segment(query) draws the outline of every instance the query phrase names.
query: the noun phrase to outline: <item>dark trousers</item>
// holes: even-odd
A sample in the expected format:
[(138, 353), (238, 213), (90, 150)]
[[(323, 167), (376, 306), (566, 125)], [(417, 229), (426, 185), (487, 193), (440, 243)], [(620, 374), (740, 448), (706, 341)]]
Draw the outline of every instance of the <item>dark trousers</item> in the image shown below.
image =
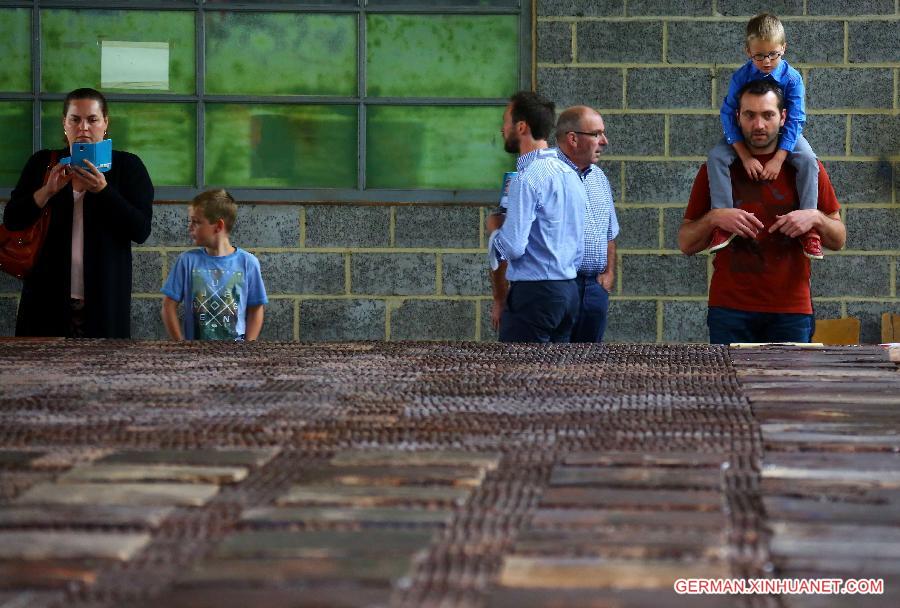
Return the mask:
[(576, 323), (571, 334), (571, 342), (590, 343), (601, 343), (607, 323), (609, 303), (609, 293), (597, 281), (597, 274), (592, 275), (579, 275), (576, 279), (579, 301), (579, 309)]
[(568, 342), (578, 314), (578, 291), (574, 280), (561, 280), (557, 281), (519, 281), (511, 283), (506, 302), (506, 309), (501, 318), (499, 337), (502, 342), (546, 343), (551, 342)]
[(707, 318), (711, 344), (719, 344), (765, 342), (794, 342), (807, 343), (811, 341), (815, 326), (814, 315), (797, 313), (769, 313), (744, 311), (723, 307), (709, 307)]

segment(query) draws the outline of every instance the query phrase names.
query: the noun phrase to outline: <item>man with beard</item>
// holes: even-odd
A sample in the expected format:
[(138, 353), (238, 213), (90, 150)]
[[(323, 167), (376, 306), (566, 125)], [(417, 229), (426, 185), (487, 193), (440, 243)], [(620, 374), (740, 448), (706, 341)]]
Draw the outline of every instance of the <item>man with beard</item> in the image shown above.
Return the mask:
[[(553, 103), (530, 91), (521, 91), (512, 96), (504, 114), (501, 132), (504, 142), (504, 150), (508, 153), (517, 155), (517, 171), (523, 171), (537, 155), (538, 151), (548, 148), (547, 139), (554, 125), (555, 117), (555, 107)], [(497, 268), (490, 270), (493, 299), (491, 314), (491, 323), (494, 330), (499, 330), (501, 316), (505, 308), (508, 285), (506, 277), (507, 260), (497, 260)], [(505, 217), (505, 209), (502, 214), (496, 213), (489, 215), (486, 222), (489, 234), (501, 226)], [(516, 119), (514, 122), (511, 108), (515, 108)]]
[[(711, 343), (725, 344), (737, 342), (810, 342), (814, 327), (810, 291), (810, 263), (796, 238), (814, 228), (819, 232), (823, 246), (833, 250), (842, 249), (846, 239), (846, 230), (839, 216), (839, 205), (827, 173), (819, 162), (818, 209), (799, 210), (795, 171), (790, 165), (784, 166), (776, 179), (769, 181), (752, 181), (739, 162), (730, 166), (735, 208), (712, 209), (706, 165), (702, 166), (695, 180), (679, 236), (679, 247), (687, 256), (705, 250), (716, 228), (737, 234), (731, 246), (717, 252), (709, 293), (708, 324)], [(763, 164), (772, 158), (778, 147), (779, 131), (786, 118), (783, 92), (777, 84), (765, 79), (746, 84), (739, 93), (738, 119), (745, 143), (754, 157)]]
[(599, 113), (587, 106), (576, 106), (566, 110), (560, 114), (555, 131), (559, 158), (578, 173), (586, 189), (588, 203), (585, 220), (585, 235), (584, 254), (576, 280), (579, 296), (579, 311), (577, 321), (571, 336), (571, 342), (601, 343), (607, 323), (610, 293), (614, 284), (615, 252), (615, 239), (619, 230), (610, 184), (604, 173), (596, 164), (604, 148), (608, 143), (604, 123)]
[(558, 158), (555, 150), (537, 147), (539, 140), (545, 140), (553, 123), (553, 104), (532, 93), (522, 92), (513, 96), (505, 109), (502, 132), (506, 151), (518, 151), (517, 174), (510, 184), (506, 218), (501, 227), (492, 232), (488, 248), (490, 257), (507, 262), (506, 276), (510, 284), (499, 325), (500, 340), (506, 342), (568, 342), (578, 311), (578, 297), (575, 279), (583, 250), (584, 220), (587, 202), (585, 191), (576, 172)]

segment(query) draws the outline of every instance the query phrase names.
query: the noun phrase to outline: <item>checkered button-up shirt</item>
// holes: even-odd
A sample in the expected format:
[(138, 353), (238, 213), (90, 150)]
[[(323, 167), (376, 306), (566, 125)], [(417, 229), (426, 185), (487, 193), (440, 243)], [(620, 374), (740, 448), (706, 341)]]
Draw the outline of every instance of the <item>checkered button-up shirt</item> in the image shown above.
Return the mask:
[(577, 167), (561, 150), (557, 149), (558, 157), (577, 172), (586, 188), (588, 204), (585, 217), (584, 246), (584, 253), (581, 264), (578, 269), (578, 274), (597, 274), (606, 271), (608, 260), (607, 254), (608, 242), (616, 238), (619, 232), (619, 226), (614, 206), (610, 183), (601, 169), (593, 164), (581, 172)]

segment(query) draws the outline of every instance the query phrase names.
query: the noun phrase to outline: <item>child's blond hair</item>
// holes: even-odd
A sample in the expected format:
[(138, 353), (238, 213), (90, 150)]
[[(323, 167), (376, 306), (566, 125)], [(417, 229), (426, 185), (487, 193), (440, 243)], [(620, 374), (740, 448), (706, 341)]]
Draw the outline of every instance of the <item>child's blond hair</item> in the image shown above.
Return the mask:
[(775, 43), (776, 44), (785, 44), (786, 37), (782, 23), (776, 16), (769, 13), (761, 13), (751, 18), (746, 27), (746, 46), (757, 40)]
[(226, 231), (230, 233), (235, 223), (237, 212), (237, 204), (231, 195), (225, 189), (216, 189), (206, 191), (196, 196), (188, 206), (200, 212), (210, 223), (214, 223), (222, 218)]

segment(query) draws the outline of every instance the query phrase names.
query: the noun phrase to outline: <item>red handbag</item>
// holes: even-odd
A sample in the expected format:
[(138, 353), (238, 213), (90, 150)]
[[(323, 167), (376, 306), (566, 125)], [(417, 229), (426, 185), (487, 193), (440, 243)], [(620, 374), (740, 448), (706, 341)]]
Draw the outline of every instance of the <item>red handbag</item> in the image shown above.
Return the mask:
[[(0, 270), (19, 279), (24, 279), (31, 271), (37, 259), (46, 237), (50, 223), (50, 208), (48, 203), (42, 210), (40, 217), (30, 226), (21, 230), (9, 230), (0, 223)], [(52, 169), (56, 164), (57, 158), (57, 151), (52, 151), (49, 165), (46, 170), (43, 183), (46, 184)]]

